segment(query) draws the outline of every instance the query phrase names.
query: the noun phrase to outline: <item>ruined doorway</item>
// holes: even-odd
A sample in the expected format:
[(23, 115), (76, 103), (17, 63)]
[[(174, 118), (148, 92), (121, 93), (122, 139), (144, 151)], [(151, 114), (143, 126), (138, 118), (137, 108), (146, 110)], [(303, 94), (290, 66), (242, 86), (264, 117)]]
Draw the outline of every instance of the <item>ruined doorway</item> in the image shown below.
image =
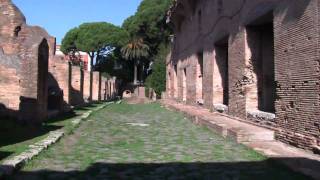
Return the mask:
[(187, 99), (187, 81), (186, 83), (187, 79), (187, 71), (185, 67), (182, 71), (182, 97), (183, 101), (186, 101)]
[(60, 88), (58, 83), (54, 76), (50, 73), (48, 75), (48, 106), (47, 106), (49, 111), (58, 110), (62, 110), (63, 104), (63, 90)]
[(228, 56), (229, 58), (228, 50), (228, 46), (229, 46), (228, 42), (229, 36), (227, 36), (218, 41), (215, 45), (215, 58), (214, 77), (215, 85), (216, 91), (215, 89), (216, 94), (215, 95), (218, 102), (223, 104), (228, 106), (229, 102), (229, 70), (228, 72), (229, 64), (228, 60), (229, 62)]
[(196, 98), (197, 102), (202, 101), (203, 99), (203, 52), (199, 52), (198, 54), (197, 52), (197, 57), (196, 74)]
[(275, 79), (275, 73), (274, 50), (274, 42), (273, 19), (273, 13), (271, 12), (259, 18), (248, 26), (247, 27), (247, 37), (248, 49), (250, 52), (251, 57), (249, 61), (252, 67), (254, 80), (253, 83), (255, 83), (252, 90), (247, 93), (256, 93), (249, 96), (254, 97), (256, 102), (250, 102), (257, 105), (258, 110), (266, 112), (274, 113), (275, 111), (276, 86)]

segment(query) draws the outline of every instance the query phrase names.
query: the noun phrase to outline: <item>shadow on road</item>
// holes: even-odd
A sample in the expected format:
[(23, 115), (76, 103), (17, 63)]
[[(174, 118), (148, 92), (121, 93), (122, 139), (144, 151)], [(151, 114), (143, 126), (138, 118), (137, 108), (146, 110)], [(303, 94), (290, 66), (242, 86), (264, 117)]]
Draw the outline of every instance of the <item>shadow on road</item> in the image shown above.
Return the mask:
[[(253, 180), (257, 179), (262, 180), (282, 180), (286, 179), (295, 180), (300, 180), (311, 179), (303, 175), (294, 172), (279, 164), (274, 161), (276, 159), (269, 159), (269, 160), (257, 162), (223, 162), (203, 163), (199, 162), (189, 163), (127, 163), (122, 164), (102, 163), (96, 163), (84, 171), (70, 171), (62, 172), (49, 170), (31, 171), (23, 171), (18, 173), (13, 177), (7, 178), (10, 179), (20, 180), (29, 179), (108, 179), (167, 179), (206, 179), (229, 180)], [(313, 163), (318, 167), (320, 162), (307, 159), (290, 158), (283, 158), (282, 161), (296, 161), (308, 163)]]

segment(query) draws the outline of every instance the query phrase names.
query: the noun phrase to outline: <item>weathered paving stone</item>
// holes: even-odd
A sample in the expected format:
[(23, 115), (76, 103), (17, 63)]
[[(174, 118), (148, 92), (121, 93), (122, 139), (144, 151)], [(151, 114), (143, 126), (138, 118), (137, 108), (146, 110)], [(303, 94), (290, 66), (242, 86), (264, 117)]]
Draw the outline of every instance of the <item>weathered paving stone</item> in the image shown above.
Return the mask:
[[(23, 177), (23, 175), (34, 174), (43, 177), (36, 170), (47, 170), (46, 179), (53, 179), (57, 171), (68, 177), (78, 179), (200, 179), (289, 179), (298, 179), (302, 177), (284, 169), (266, 165), (264, 157), (240, 145), (216, 135), (206, 128), (195, 126), (181, 114), (163, 109), (158, 104), (140, 105), (115, 104), (89, 117), (91, 121), (83, 121), (75, 133), (63, 139), (26, 165), (17, 176)], [(150, 125), (144, 127), (127, 125), (126, 123), (146, 124)]]

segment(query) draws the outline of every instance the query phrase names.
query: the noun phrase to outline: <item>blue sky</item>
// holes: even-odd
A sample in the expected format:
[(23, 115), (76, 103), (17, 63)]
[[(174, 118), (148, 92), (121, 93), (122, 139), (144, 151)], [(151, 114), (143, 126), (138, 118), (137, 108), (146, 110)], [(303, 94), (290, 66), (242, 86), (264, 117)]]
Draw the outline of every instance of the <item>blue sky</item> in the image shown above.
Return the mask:
[(19, 8), (23, 12), (27, 19), (27, 23), (31, 25), (38, 25), (43, 27), (53, 36), (57, 37), (57, 44), (60, 44), (63, 37), (68, 30), (81, 24), (85, 22), (95, 22), (104, 21), (112, 23), (116, 25), (120, 26), (126, 18), (132, 15), (136, 12), (138, 6), (142, 0), (12, 0)]

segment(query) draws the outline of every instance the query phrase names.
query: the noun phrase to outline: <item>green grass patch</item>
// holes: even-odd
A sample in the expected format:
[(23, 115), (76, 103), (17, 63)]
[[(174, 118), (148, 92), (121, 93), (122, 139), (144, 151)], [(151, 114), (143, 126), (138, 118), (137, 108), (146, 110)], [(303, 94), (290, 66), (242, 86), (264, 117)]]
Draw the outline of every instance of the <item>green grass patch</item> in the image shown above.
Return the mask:
[(74, 111), (64, 114), (52, 119), (50, 119), (45, 122), (40, 126), (32, 126), (24, 125), (17, 123), (13, 120), (1, 120), (0, 135), (0, 163), (29, 149), (29, 145), (34, 144), (46, 138), (51, 131), (62, 129), (66, 134), (70, 134), (73, 131), (74, 127), (72, 122), (75, 118), (79, 118), (82, 114), (90, 110), (97, 108), (101, 104), (93, 104), (83, 107), (74, 109)]

